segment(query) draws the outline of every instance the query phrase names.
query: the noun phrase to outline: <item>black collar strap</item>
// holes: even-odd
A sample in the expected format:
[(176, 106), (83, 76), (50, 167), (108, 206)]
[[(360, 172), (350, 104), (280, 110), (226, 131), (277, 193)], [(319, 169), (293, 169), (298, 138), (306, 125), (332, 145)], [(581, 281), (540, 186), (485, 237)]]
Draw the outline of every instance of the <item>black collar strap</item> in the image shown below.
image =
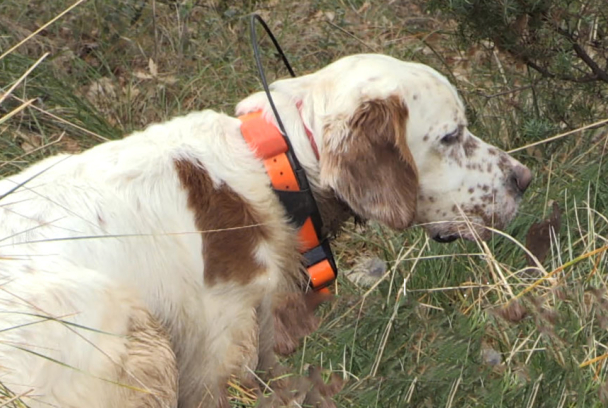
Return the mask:
[(270, 178), (273, 190), (291, 218), (293, 225), (297, 227), (300, 241), (300, 251), (305, 259), (305, 265), (309, 275), (311, 287), (316, 291), (328, 291), (327, 287), (333, 283), (337, 275), (337, 269), (329, 243), (328, 239), (323, 237), (322, 230), (322, 220), (315, 200), (303, 169), (294, 168), (293, 163), (295, 158), (284, 137), (276, 127), (264, 120), (260, 111), (238, 117), (241, 121), (241, 133), (251, 148), (264, 163), (267, 172)]

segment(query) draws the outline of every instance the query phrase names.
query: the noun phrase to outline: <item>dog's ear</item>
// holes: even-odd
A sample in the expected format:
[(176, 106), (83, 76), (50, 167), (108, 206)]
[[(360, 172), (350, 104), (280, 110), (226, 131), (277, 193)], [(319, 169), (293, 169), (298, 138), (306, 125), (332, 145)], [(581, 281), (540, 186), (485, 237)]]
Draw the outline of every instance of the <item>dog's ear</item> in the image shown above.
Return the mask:
[(359, 105), (352, 116), (341, 123), (337, 121), (328, 123), (324, 130), (324, 148), (321, 157), (321, 182), (333, 188), (337, 195), (357, 213), (365, 218), (374, 219), (394, 229), (405, 229), (411, 224), (415, 216), (418, 191), (418, 178), (416, 166), (406, 141), (406, 126), (408, 118), (408, 109), (398, 97), (392, 96), (386, 99), (366, 101)]

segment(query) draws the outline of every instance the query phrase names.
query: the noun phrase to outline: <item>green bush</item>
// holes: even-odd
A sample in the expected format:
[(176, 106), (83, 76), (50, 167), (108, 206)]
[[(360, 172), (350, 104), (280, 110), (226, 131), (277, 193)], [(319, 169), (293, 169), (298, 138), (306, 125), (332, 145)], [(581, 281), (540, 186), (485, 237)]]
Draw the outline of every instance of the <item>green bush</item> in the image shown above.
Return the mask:
[(509, 56), (511, 65), (525, 66), (525, 73), (518, 78), (520, 89), (532, 89), (531, 100), (514, 106), (519, 115), (520, 124), (519, 129), (528, 141), (542, 139), (559, 129), (572, 128), (604, 118), (608, 110), (608, 14), (605, 0), (454, 0), (447, 2), (440, 0), (433, 0), (428, 3), (429, 10), (447, 15), (457, 23), (457, 35), (461, 48), (482, 47), (500, 52)]

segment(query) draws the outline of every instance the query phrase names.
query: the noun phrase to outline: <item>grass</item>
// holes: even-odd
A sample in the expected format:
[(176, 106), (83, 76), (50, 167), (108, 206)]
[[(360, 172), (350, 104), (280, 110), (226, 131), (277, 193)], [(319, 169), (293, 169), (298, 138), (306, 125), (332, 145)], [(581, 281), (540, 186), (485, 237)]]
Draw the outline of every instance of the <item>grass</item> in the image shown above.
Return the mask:
[[(608, 301), (605, 291), (608, 235), (607, 130), (605, 126), (581, 131), (513, 153), (515, 157), (533, 169), (536, 175), (518, 216), (506, 231), (510, 238), (497, 235), (485, 245), (461, 242), (444, 246), (429, 241), (417, 228), (399, 235), (372, 223), (362, 231), (350, 225), (333, 245), (342, 269), (350, 268), (362, 253), (388, 261), (387, 276), (372, 289), (358, 286), (342, 276), (338, 282), (338, 300), (322, 309), (323, 325), (288, 362), (302, 373), (310, 364), (341, 374), (347, 381), (335, 404), (342, 407), (591, 407), (608, 404), (608, 385), (606, 381)], [(5, 94), (0, 105), (0, 175), (7, 175), (57, 151), (76, 151), (185, 112), (207, 108), (230, 112), (241, 98), (261, 88), (251, 55), (245, 16), (252, 11), (260, 12), (276, 33), (297, 73), (312, 71), (343, 55), (373, 51), (427, 63), (444, 73), (456, 84), (467, 104), (473, 132), (509, 151), (606, 118), (606, 89), (592, 91), (583, 84), (573, 85), (540, 79), (485, 43), (464, 48), (456, 39), (456, 24), (437, 14), (426, 14), (416, 2), (395, 2), (389, 5), (343, 0), (247, 2), (237, 8), (226, 1), (207, 2), (131, 1), (108, 0), (103, 2), (85, 1), (0, 59), (0, 86)], [(6, 0), (0, 4), (0, 55), (76, 2), (63, 0), (54, 2)], [(563, 212), (561, 228), (541, 271), (529, 273), (522, 244), (531, 224), (546, 217), (552, 200), (558, 202)], [(269, 80), (287, 75), (266, 40), (264, 49)], [(255, 406), (255, 399), (236, 383), (230, 388), (234, 407)], [(0, 407), (21, 406), (16, 397), (0, 387)]]

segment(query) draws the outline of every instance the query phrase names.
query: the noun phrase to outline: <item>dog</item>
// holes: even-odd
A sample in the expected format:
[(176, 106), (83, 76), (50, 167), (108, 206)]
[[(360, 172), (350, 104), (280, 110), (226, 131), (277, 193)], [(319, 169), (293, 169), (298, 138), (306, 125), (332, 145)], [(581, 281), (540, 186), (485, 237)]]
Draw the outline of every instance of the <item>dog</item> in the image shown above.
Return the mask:
[[(296, 343), (280, 318), (280, 295), (299, 294), (306, 285), (296, 228), (271, 186), (264, 163), (242, 136), (240, 119), (207, 110), (152, 125), (121, 140), (106, 142), (76, 155), (54, 155), (0, 182), (0, 381), (32, 407), (228, 407), (225, 390), (229, 378), (272, 369), (276, 364), (274, 348), (292, 349)], [(492, 228), (504, 228), (516, 213), (521, 197), (533, 178), (530, 170), (507, 154), (475, 137), (467, 128), (464, 105), (449, 81), (430, 67), (385, 56), (368, 54), (345, 57), (310, 75), (275, 81), (270, 89), (294, 153), (305, 171), (327, 235), (334, 233), (353, 214), (398, 230), (421, 224), (432, 238), (442, 243), (458, 239), (489, 239)], [(257, 112), (274, 127), (277, 122), (264, 93), (246, 97), (236, 108), (237, 116)]]

